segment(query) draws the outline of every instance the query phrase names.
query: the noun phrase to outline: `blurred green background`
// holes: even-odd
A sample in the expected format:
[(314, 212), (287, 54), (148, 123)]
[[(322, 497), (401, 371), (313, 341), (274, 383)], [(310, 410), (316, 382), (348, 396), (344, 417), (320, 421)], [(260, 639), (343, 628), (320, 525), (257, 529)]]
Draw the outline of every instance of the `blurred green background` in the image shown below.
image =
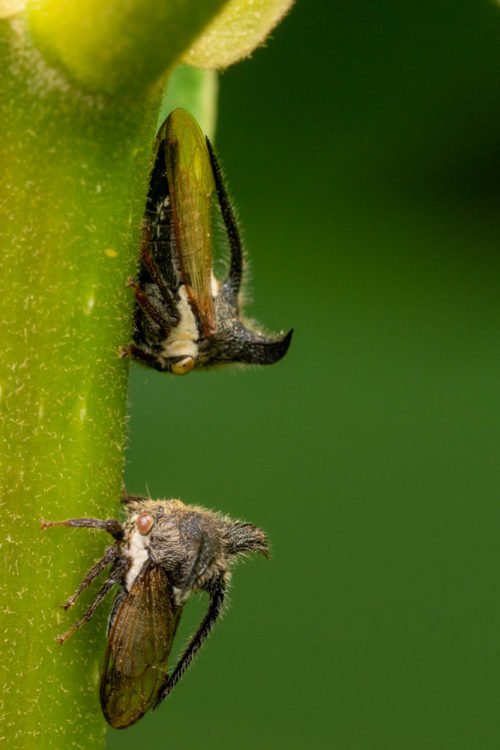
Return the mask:
[[(236, 372), (222, 371), (176, 379), (133, 366), (130, 396), (130, 442), (126, 475), (128, 490), (200, 503), (259, 524), (269, 533), (273, 560), (252, 559), (234, 569), (230, 608), (178, 688), (159, 710), (125, 732), (110, 731), (110, 748), (242, 748), (335, 748), (339, 750), (494, 749), (500, 744), (500, 461), (500, 292), (500, 88), (500, 5), (480, 0), (408, 3), (366, 0), (354, 3), (301, 0), (265, 47), (221, 77), (220, 114), (216, 144), (240, 212), (252, 265), (250, 314), (274, 331), (296, 327), (290, 355), (274, 367)], [(184, 638), (202, 614), (202, 600), (187, 605)]]

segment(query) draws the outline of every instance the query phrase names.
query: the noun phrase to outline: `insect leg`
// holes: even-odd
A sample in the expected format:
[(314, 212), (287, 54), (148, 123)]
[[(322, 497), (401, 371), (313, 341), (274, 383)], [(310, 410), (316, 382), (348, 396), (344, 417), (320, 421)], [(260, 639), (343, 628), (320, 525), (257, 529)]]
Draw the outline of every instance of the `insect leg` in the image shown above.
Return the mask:
[(56, 639), (59, 644), (63, 644), (76, 630), (91, 619), (97, 608), (115, 584), (119, 582), (121, 579), (125, 564), (117, 566), (112, 572), (110, 576), (105, 582), (99, 591), (95, 599), (81, 619), (76, 623), (65, 633), (61, 636), (57, 637)]
[(155, 710), (173, 689), (184, 673), (192, 661), (203, 642), (209, 633), (221, 612), (224, 600), (225, 590), (225, 584), (223, 576), (219, 576), (213, 583), (210, 588), (210, 597), (209, 606), (206, 615), (193, 636), (190, 641), (187, 648), (177, 664), (173, 673), (166, 681), (163, 687), (159, 690), (157, 699), (153, 707)]
[(81, 518), (77, 519), (70, 519), (63, 521), (49, 521), (41, 520), (41, 528), (44, 529), (50, 527), (56, 526), (77, 527), (101, 529), (106, 531), (118, 541), (123, 541), (124, 537), (124, 530), (122, 524), (115, 519), (102, 520), (93, 518)]
[(129, 344), (128, 346), (120, 348), (120, 357), (123, 358), (128, 356), (153, 368), (159, 371), (163, 371), (166, 369), (156, 355), (150, 352), (146, 349), (135, 344)]
[(120, 547), (115, 544), (115, 545), (108, 547), (104, 555), (87, 573), (79, 586), (75, 592), (62, 607), (66, 610), (73, 605), (80, 594), (95, 580), (102, 570), (112, 563), (120, 553)]
[(142, 309), (160, 328), (166, 337), (170, 331), (171, 327), (170, 321), (165, 320), (163, 315), (154, 305), (151, 301), (149, 296), (144, 292), (139, 283), (131, 277), (128, 281), (126, 286), (133, 288), (136, 302)]
[(179, 322), (179, 318), (173, 297), (163, 280), (162, 276), (158, 269), (152, 256), (148, 249), (150, 233), (150, 228), (146, 225), (145, 232), (145, 237), (141, 247), (140, 256), (140, 260), (146, 267), (152, 279), (158, 287), (169, 313), (170, 319), (170, 324), (175, 327)]
[(237, 296), (241, 283), (243, 268), (243, 258), (241, 237), (235, 215), (225, 188), (223, 179), (221, 169), (210, 142), (207, 137), (206, 141), (208, 150), (210, 157), (219, 202), (228, 237), (231, 254), (231, 263), (228, 278), (224, 284), (230, 287), (232, 293)]

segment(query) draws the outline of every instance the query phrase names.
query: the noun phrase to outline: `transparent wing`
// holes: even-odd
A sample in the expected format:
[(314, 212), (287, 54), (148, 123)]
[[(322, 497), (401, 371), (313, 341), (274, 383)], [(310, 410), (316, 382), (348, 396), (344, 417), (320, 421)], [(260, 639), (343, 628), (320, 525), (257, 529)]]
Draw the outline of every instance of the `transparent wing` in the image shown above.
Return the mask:
[(171, 590), (165, 571), (155, 566), (149, 566), (142, 571), (119, 607), (110, 630), (101, 680), (100, 694), (102, 710), (109, 723), (115, 728), (124, 728), (136, 722), (154, 703), (160, 687), (164, 684), (167, 673), (169, 655), (182, 610), (174, 604)]
[(165, 125), (166, 149), (166, 168), (170, 194), (179, 262), (189, 298), (196, 309), (202, 323), (205, 337), (213, 333), (215, 326), (211, 283), (212, 261), (212, 223), (211, 214), (212, 196), (215, 184), (209, 154), (203, 134), (195, 121), (185, 110), (176, 109), (170, 115)]

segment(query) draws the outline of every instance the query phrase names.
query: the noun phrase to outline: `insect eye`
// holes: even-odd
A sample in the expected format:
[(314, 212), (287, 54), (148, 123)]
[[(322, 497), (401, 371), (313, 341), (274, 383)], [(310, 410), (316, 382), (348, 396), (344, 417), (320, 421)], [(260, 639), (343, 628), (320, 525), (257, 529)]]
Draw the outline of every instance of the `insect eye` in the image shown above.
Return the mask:
[(189, 372), (194, 366), (194, 359), (188, 356), (172, 364), (171, 369), (172, 373), (181, 375)]
[(148, 513), (143, 513), (137, 518), (136, 525), (139, 532), (144, 535), (149, 532), (154, 522), (153, 516)]

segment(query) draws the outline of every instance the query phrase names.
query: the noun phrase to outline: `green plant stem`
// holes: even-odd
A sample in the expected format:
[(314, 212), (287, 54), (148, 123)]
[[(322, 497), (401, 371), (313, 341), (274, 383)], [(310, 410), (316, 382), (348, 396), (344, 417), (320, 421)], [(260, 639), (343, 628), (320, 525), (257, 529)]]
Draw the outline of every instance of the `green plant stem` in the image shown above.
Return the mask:
[(124, 284), (135, 269), (150, 157), (160, 104), (160, 91), (123, 103), (83, 94), (46, 65), (18, 20), (0, 23), (0, 57), (5, 71), (0, 80), (0, 159), (2, 178), (0, 185), (0, 512), (2, 640), (0, 701), (1, 739), (11, 748), (102, 748), (106, 726), (98, 704), (98, 683), (105, 639), (104, 610), (61, 647), (53, 638), (69, 629), (93, 599), (89, 592), (67, 613), (59, 609), (110, 540), (103, 532), (62, 528), (40, 531), (40, 518), (53, 520), (92, 515), (103, 518), (117, 515), (123, 464), (128, 361), (118, 358), (119, 347), (129, 340), (133, 296)]

